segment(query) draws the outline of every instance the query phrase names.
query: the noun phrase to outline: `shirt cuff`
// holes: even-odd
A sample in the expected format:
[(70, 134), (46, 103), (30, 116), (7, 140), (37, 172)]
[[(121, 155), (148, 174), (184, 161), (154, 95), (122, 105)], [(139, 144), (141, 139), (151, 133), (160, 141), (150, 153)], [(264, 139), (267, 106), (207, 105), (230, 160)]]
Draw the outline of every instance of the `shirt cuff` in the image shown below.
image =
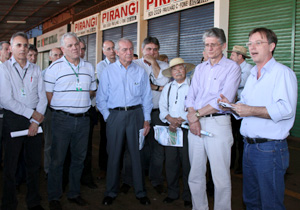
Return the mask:
[(280, 112), (277, 107), (277, 104), (275, 103), (273, 104), (272, 104), (268, 106), (266, 106), (267, 112), (268, 110), (269, 115), (274, 122), (276, 123), (282, 119), (281, 113)]
[(34, 110), (29, 108), (25, 108), (25, 110), (23, 114), (23, 116), (24, 116), (29, 119), (30, 119), (33, 114)]
[(31, 124), (33, 122), (37, 124), (38, 126), (39, 124), (39, 122), (33, 119), (30, 119)]

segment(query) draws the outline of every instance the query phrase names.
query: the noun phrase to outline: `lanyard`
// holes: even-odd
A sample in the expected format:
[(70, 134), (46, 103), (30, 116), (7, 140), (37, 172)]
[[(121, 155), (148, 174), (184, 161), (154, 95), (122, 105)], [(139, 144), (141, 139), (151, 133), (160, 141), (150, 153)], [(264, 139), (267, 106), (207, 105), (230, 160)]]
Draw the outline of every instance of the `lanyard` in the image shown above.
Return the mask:
[(20, 74), (20, 73), (16, 67), (17, 66), (13, 65), (19, 76), (23, 84), (23, 81), (27, 73), (28, 68), (25, 69), (25, 74), (24, 72), (23, 79)]
[[(65, 56), (65, 58), (67, 61), (69, 65), (73, 71), (77, 79), (78, 84), (79, 82), (79, 76), (78, 75), (69, 62), (66, 58)], [(79, 63), (77, 67), (78, 67), (78, 74), (79, 72)]]

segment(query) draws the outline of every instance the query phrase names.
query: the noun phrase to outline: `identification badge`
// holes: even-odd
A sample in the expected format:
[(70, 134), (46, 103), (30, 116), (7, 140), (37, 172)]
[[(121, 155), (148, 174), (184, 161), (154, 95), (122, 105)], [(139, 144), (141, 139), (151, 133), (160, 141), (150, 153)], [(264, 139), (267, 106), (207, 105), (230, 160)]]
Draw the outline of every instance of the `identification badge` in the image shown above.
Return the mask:
[(21, 95), (22, 97), (26, 97), (26, 93), (24, 87), (22, 87), (21, 90)]
[(76, 91), (82, 91), (81, 83), (80, 82), (76, 82)]

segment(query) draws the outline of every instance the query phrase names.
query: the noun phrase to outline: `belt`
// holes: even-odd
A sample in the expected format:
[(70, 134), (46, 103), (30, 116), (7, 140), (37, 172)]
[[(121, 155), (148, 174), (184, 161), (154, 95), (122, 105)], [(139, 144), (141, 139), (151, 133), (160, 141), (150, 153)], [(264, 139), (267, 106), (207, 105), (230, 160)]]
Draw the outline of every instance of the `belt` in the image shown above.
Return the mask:
[(272, 139), (260, 138), (254, 138), (244, 137), (247, 142), (247, 143), (251, 144), (262, 143), (273, 141), (276, 141)]
[(54, 112), (62, 113), (68, 116), (77, 117), (84, 117), (89, 116), (89, 112), (75, 114), (67, 112), (60, 110), (51, 109), (51, 111), (56, 111)]
[(152, 112), (159, 111), (159, 108), (154, 108), (153, 107)]
[(134, 110), (143, 107), (140, 105), (135, 105), (137, 106), (133, 106), (121, 107), (117, 107), (113, 108), (113, 110), (124, 111)]
[(212, 114), (210, 114), (202, 116), (203, 117), (209, 117), (220, 116), (224, 116), (228, 114), (214, 113)]

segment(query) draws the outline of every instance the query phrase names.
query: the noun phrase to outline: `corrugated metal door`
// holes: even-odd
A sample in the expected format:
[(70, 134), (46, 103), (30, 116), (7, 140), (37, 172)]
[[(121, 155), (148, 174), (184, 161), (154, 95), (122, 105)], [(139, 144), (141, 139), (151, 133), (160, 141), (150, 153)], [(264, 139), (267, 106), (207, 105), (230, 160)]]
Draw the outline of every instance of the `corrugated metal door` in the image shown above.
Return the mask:
[(96, 33), (88, 35), (88, 38), (86, 44), (87, 42), (87, 48), (86, 53), (87, 59), (95, 68), (96, 64)]
[(148, 36), (156, 37), (159, 41), (160, 45), (160, 54), (166, 54), (169, 58), (169, 60), (173, 58), (178, 57), (178, 48), (179, 26), (179, 19), (180, 13), (178, 12), (172, 14), (148, 20)]
[(158, 38), (161, 46), (160, 54), (165, 54), (169, 56), (169, 60), (176, 57), (181, 57), (187, 62), (195, 63), (195, 65), (200, 63), (202, 56), (202, 52), (204, 48), (202, 40), (202, 36), (205, 30), (209, 28), (213, 27), (214, 21), (214, 3), (210, 3), (202, 6), (192, 8), (168, 15), (148, 20), (148, 35), (153, 36)]
[(293, 128), (291, 131), (291, 135), (293, 136), (300, 137), (300, 94), (299, 95), (300, 91), (300, 0), (297, 0), (296, 3), (296, 11), (295, 16), (296, 14), (295, 27), (295, 45), (294, 50), (295, 48), (294, 57), (294, 64), (293, 69), (295, 72), (297, 77), (298, 83), (298, 102), (297, 107), (296, 120)]
[[(127, 38), (131, 40), (133, 42), (134, 46), (134, 51), (136, 54), (137, 42), (137, 23), (132, 23), (134, 24), (131, 24), (123, 26), (110, 29), (103, 31), (103, 42), (106, 40), (111, 40), (115, 43), (121, 38)], [(105, 58), (104, 54), (103, 56), (103, 60)]]
[(180, 38), (179, 53), (179, 57), (183, 58), (187, 62), (192, 63), (196, 65), (200, 63), (202, 56), (202, 51), (204, 50), (204, 46), (202, 38), (204, 31), (214, 26), (214, 3), (210, 3), (205, 5), (182, 11), (180, 19)]
[[(297, 30), (298, 44), (296, 40), (296, 46), (293, 38), (295, 34), (295, 12), (296, 0), (280, 0), (282, 1), (266, 0), (263, 1), (259, 0), (246, 1), (242, 0), (231, 0), (230, 3), (229, 42), (228, 49), (232, 49), (233, 45), (241, 45), (245, 46), (245, 44), (248, 40), (248, 35), (251, 30), (257, 27), (264, 27), (272, 29), (276, 34), (278, 38), (278, 43), (274, 55), (275, 59), (279, 62), (293, 69), (296, 73), (299, 81), (299, 60), (300, 52), (298, 48), (300, 47), (299, 38), (300, 37), (299, 32), (300, 28), (299, 22), (300, 20), (298, 16), (300, 15), (299, 6), (299, 0), (297, 0), (297, 15), (298, 25)], [(297, 110), (298, 112), (294, 126), (290, 135), (300, 137), (300, 117), (299, 96)], [(254, 64), (252, 60), (248, 58), (247, 62)], [(296, 49), (296, 52), (293, 50)]]

